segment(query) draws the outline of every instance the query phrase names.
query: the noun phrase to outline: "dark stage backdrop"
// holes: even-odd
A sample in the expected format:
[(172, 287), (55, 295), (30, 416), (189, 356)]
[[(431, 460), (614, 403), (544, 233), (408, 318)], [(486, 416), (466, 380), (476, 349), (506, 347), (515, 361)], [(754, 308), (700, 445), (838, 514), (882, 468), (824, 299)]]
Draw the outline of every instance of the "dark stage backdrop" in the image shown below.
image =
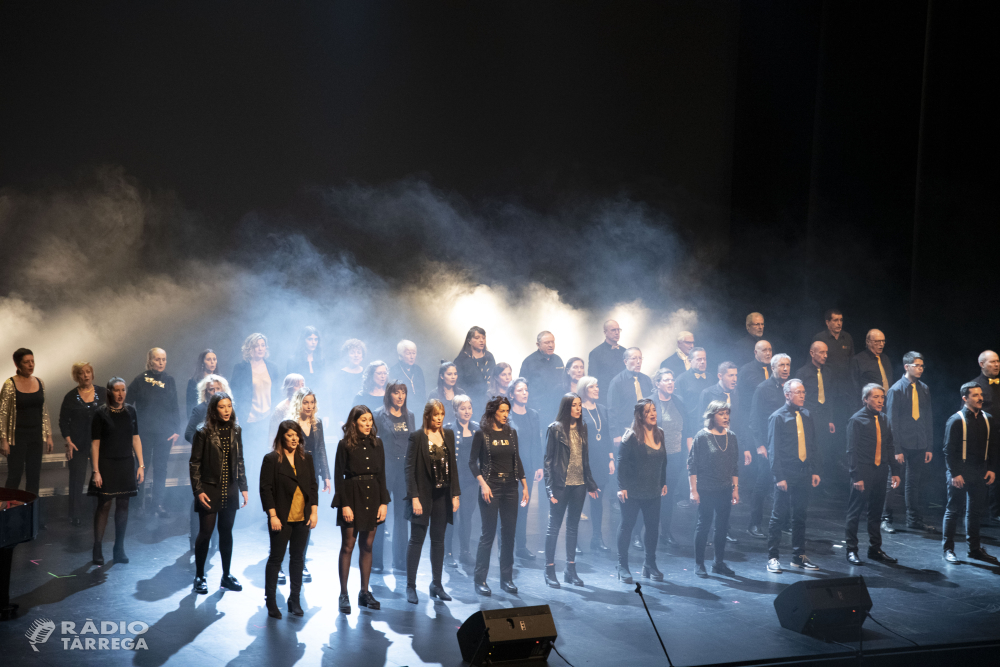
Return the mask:
[[(506, 247), (532, 237), (530, 261), (506, 263), (486, 279), (501, 284), (511, 277), (545, 282), (576, 306), (597, 309), (640, 296), (654, 306), (697, 308), (703, 339), (721, 341), (740, 332), (748, 310), (766, 313), (769, 336), (801, 360), (809, 336), (823, 327), (820, 314), (833, 304), (843, 309), (856, 341), (873, 325), (884, 329), (894, 363), (911, 347), (928, 354), (928, 376), (943, 406), (953, 407), (957, 383), (976, 375), (975, 354), (995, 345), (1000, 321), (992, 272), (1000, 218), (996, 87), (1000, 66), (993, 28), (1000, 18), (997, 3), (894, 2), (752, 2), (480, 3), (3, 3), (0, 10), (0, 178), (5, 194), (74, 190), (101, 168), (116, 167), (153, 199), (178, 201), (185, 211), (183, 229), (160, 228), (131, 277), (191, 256), (227, 256), (266, 234), (304, 233), (320, 252), (341, 256), (389, 282), (419, 279), (413, 246), (444, 257), (474, 275)], [(431, 188), (475, 213), (491, 246), (448, 252), (448, 238), (426, 239), (433, 230), (349, 225), (324, 193), (329, 188), (396, 188), (401, 181)], [(655, 244), (607, 233), (604, 244), (620, 248), (611, 255), (580, 251), (571, 238), (617, 224), (615, 216), (580, 214), (581, 209), (606, 210), (609, 201), (640, 206), (647, 226), (664, 231)], [(31, 232), (7, 220), (0, 295), (24, 289), (16, 237)], [(578, 280), (580, 265), (601, 283)]]

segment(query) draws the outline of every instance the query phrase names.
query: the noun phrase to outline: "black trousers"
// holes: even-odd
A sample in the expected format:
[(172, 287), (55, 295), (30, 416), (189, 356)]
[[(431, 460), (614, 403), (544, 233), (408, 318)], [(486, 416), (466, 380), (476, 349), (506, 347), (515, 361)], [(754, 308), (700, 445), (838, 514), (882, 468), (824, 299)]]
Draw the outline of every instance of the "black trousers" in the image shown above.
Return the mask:
[(549, 505), (549, 518), (546, 536), (545, 555), (547, 564), (554, 563), (556, 547), (559, 533), (564, 517), (566, 518), (566, 561), (575, 563), (575, 558), (578, 539), (578, 530), (584, 502), (587, 494), (585, 485), (574, 485), (554, 489), (554, 495), (558, 503), (553, 503), (546, 497), (546, 501)]
[(716, 563), (723, 563), (730, 515), (732, 507), (732, 488), (728, 489), (717, 489), (699, 490), (700, 501), (697, 511), (697, 520), (694, 537), (695, 555), (696, 563), (700, 565), (704, 563), (706, 545), (710, 529), (714, 520), (715, 526), (713, 543)]
[(769, 459), (754, 451), (751, 464), (752, 480), (749, 502), (750, 507), (748, 528), (753, 527), (764, 528), (764, 509), (773, 507), (772, 493), (774, 492), (775, 485)]
[(488, 505), (480, 494), (478, 500), (482, 526), (482, 532), (478, 546), (474, 576), (475, 583), (485, 582), (489, 571), (490, 557), (494, 540), (497, 534), (498, 518), (500, 526), (499, 561), (500, 565), (500, 577), (502, 581), (513, 581), (513, 559), (515, 536), (519, 505), (518, 482), (512, 475), (508, 482), (493, 478), (486, 481), (492, 492), (492, 500)]
[(168, 438), (174, 433), (170, 432), (154, 432), (141, 434), (140, 438), (142, 443), (144, 458), (144, 462), (153, 464), (151, 472), (147, 464), (146, 479), (152, 481), (152, 502), (154, 507), (163, 506), (166, 488), (167, 465), (172, 445)]
[(922, 508), (920, 501), (920, 489), (924, 473), (929, 465), (925, 463), (925, 450), (917, 450), (903, 449), (904, 463), (900, 487), (896, 489), (891, 489), (891, 475), (886, 481), (886, 494), (881, 518), (892, 523), (894, 515), (892, 506), (898, 503), (898, 496), (904, 495), (906, 522), (909, 527), (916, 527), (924, 524)]
[(619, 565), (628, 570), (628, 551), (633, 529), (641, 511), (645, 530), (644, 542), (645, 552), (645, 564), (655, 566), (655, 556), (659, 534), (659, 526), (661, 507), (661, 495), (656, 497), (643, 499), (630, 498), (621, 503), (621, 522), (618, 529), (617, 541)]
[(446, 553), (455, 555), (456, 551), (454, 547), (455, 533), (458, 532), (458, 550), (459, 554), (469, 553), (470, 549), (469, 545), (471, 537), (472, 521), (480, 488), (477, 482), (469, 476), (460, 478), (461, 493), (459, 510), (455, 519), (455, 524), (448, 525), (445, 538)]
[(970, 551), (980, 549), (980, 522), (982, 511), (985, 506), (987, 493), (987, 485), (984, 477), (987, 470), (985, 466), (969, 466), (957, 471), (963, 477), (964, 486), (960, 489), (953, 486), (951, 471), (946, 475), (947, 483), (947, 503), (943, 523), (943, 550), (954, 550), (954, 539), (960, 517), (965, 514), (967, 546)]
[(15, 441), (10, 443), (9, 454), (7, 458), (8, 470), (5, 488), (12, 489), (19, 488), (22, 477), (25, 477), (25, 490), (37, 496), (39, 491), (41, 466), (44, 449), (44, 445), (41, 428), (19, 431), (15, 430)]
[(275, 600), (278, 576), (286, 550), (289, 549), (289, 564), (290, 596), (297, 596), (301, 590), (305, 548), (308, 543), (310, 532), (307, 521), (291, 522), (284, 521), (280, 531), (269, 531), (270, 541), (270, 550), (265, 569), (265, 600)]
[(864, 491), (857, 490), (852, 484), (849, 497), (845, 530), (846, 551), (858, 551), (858, 530), (860, 518), (866, 516), (870, 550), (877, 550), (881, 548), (882, 538), (880, 529), (881, 509), (885, 506), (886, 488), (885, 478), (889, 476), (889, 465), (883, 462), (879, 467), (867, 467), (861, 470), (861, 479), (864, 483)]
[(603, 522), (605, 505), (610, 502), (606, 496), (605, 491), (608, 487), (607, 480), (597, 480), (599, 487), (599, 497), (595, 499), (591, 497), (587, 502), (587, 509), (591, 521), (592, 533), (591, 543), (593, 547), (599, 541), (603, 543)]
[(86, 485), (89, 480), (88, 473), (90, 448), (89, 444), (85, 447), (79, 447), (67, 464), (69, 471), (69, 479), (68, 502), (70, 519), (81, 519), (90, 514), (90, 508), (85, 500), (86, 494)]
[(687, 481), (685, 448), (682, 444), (682, 452), (667, 455), (667, 475), (666, 480), (668, 488), (668, 494), (660, 498), (662, 503), (660, 522), (661, 532), (670, 533), (674, 507), (678, 501), (689, 496), (689, 485)]
[(774, 483), (774, 498), (768, 533), (768, 558), (778, 558), (782, 527), (785, 523), (789, 514), (791, 515), (793, 555), (798, 556), (804, 555), (805, 549), (805, 524), (810, 497), (812, 489), (810, 476), (798, 481), (787, 480), (788, 491), (781, 491)]
[(407, 587), (415, 587), (418, 565), (424, 541), (429, 529), (431, 540), (430, 556), (432, 568), (432, 582), (440, 586), (442, 574), (444, 554), (444, 538), (449, 517), (452, 513), (450, 487), (434, 490), (430, 508), (422, 508), (428, 519), (428, 525), (410, 522), (410, 534), (407, 550)]

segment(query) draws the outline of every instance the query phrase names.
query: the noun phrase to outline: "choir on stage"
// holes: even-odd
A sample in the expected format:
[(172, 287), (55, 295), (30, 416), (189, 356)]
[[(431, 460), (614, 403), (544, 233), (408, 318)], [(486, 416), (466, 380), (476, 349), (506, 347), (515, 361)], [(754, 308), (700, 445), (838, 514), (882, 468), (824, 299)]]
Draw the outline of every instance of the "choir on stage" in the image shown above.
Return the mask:
[[(428, 387), (414, 341), (399, 341), (395, 363), (367, 359), (368, 346), (356, 337), (341, 344), (338, 359), (315, 326), (305, 327), (281, 375), (262, 332), (248, 335), (230, 375), (223, 375), (220, 355), (208, 348), (199, 354), (182, 403), (163, 348), (150, 349), (143, 372), (129, 382), (119, 376), (98, 383), (93, 365), (79, 361), (69, 370), (76, 385), (62, 400), (57, 423), (69, 473), (68, 518), (73, 527), (93, 523), (93, 563), (104, 564), (103, 540), (114, 501), (114, 561), (124, 563), (130, 500), (142, 511), (170, 517), (166, 480), (169, 456), (181, 433), (190, 444), (191, 542), (195, 560), (193, 592), (207, 594), (206, 559), (215, 535), (222, 562), (221, 588), (243, 590), (230, 571), (236, 515), (257, 494), (271, 542), (264, 576), (267, 614), (280, 619), (275, 588), (286, 581), (281, 562), (289, 551), (287, 612), (302, 616), (301, 587), (312, 580), (305, 559), (322, 493), (331, 494), (341, 535), (339, 608), (351, 612), (347, 586), (355, 550), (360, 572), (359, 608), (380, 609), (369, 585), (371, 573), (405, 576), (407, 601), (419, 602), (416, 581), (422, 546), (430, 537), (431, 597), (448, 602), (443, 569), (469, 565), (475, 592), (490, 596), (489, 573), (493, 542), (499, 538), (499, 587), (516, 596), (515, 557), (527, 565), (544, 552), (543, 582), (560, 588), (556, 562), (560, 532), (565, 540), (562, 583), (585, 586), (578, 573), (581, 521), (589, 519), (591, 555), (617, 549), (617, 580), (631, 584), (634, 573), (658, 582), (664, 578), (655, 558), (659, 544), (680, 545), (675, 516), (686, 509), (694, 520), (695, 575), (708, 577), (705, 559), (711, 547), (712, 572), (729, 578), (738, 574), (724, 562), (727, 545), (746, 537), (767, 542), (766, 572), (821, 569), (805, 552), (809, 510), (833, 494), (846, 496), (845, 551), (849, 565), (898, 562), (883, 550), (882, 534), (904, 529), (940, 536), (944, 560), (958, 564), (954, 536), (964, 516), (968, 558), (997, 564), (980, 542), (980, 525), (1000, 520), (1000, 485), (995, 483), (1000, 454), (994, 411), (1000, 409), (1000, 356), (988, 349), (978, 359), (980, 375), (941, 400), (956, 404), (942, 431), (947, 504), (942, 527), (926, 523), (921, 491), (934, 455), (935, 429), (923, 355), (912, 350), (894, 364), (885, 353), (886, 335), (872, 328), (857, 352), (840, 311), (833, 309), (800, 357), (767, 341), (763, 314), (748, 314), (745, 334), (711, 361), (690, 330), (677, 333), (674, 351), (651, 374), (644, 373), (642, 349), (623, 345), (618, 321), (604, 322), (602, 344), (563, 363), (552, 332), (542, 331), (519, 368), (495, 359), (483, 328), (471, 326), (456, 359), (439, 363)], [(33, 351), (22, 347), (13, 354), (15, 372), (0, 388), (0, 451), (7, 460), (6, 487), (39, 492), (43, 454), (55, 447), (43, 380), (35, 376)], [(527, 526), (533, 511), (544, 528), (544, 551), (527, 548)], [(325, 441), (332, 428), (338, 436), (331, 470)], [(860, 556), (858, 529), (863, 522), (868, 536), (866, 559)], [(642, 553), (642, 570), (631, 570), (630, 551)], [(781, 546), (790, 533), (791, 559), (781, 561)], [(617, 539), (605, 542), (606, 515)], [(472, 541), (475, 516), (482, 527), (477, 543)], [(92, 519), (83, 495), (94, 496)], [(40, 509), (42, 527), (54, 517)]]

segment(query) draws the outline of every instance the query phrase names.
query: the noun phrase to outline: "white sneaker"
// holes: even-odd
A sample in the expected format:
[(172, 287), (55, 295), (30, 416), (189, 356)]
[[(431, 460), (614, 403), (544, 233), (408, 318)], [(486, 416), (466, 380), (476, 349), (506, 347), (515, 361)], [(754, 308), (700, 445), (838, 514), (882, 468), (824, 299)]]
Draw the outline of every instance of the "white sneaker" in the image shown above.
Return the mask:
[(781, 573), (782, 569), (779, 562), (777, 558), (772, 558), (768, 560), (767, 567), (767, 571), (773, 573)]

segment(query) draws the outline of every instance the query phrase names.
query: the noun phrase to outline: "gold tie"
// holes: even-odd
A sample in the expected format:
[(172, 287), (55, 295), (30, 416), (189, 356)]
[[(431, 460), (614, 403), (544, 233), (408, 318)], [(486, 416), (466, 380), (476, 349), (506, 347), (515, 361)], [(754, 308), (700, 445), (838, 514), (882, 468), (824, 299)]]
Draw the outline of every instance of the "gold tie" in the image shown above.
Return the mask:
[(880, 370), (882, 382), (883, 389), (887, 391), (889, 387), (886, 374), (883, 366), (881, 360), (880, 356), (877, 356), (877, 360)]
[(724, 392), (727, 398), (727, 405), (730, 404), (731, 404), (731, 400), (730, 393), (726, 392)]
[(876, 433), (876, 445), (875, 458), (874, 463), (876, 467), (880, 465), (881, 461), (881, 443), (882, 439), (878, 415), (876, 413), (875, 417)]
[(806, 460), (806, 443), (803, 423), (800, 411), (796, 411), (796, 424), (798, 443), (798, 459), (803, 462)]
[(643, 400), (643, 398), (638, 378), (636, 375), (634, 378), (635, 393), (636, 395), (636, 400), (639, 401)]
[(818, 400), (819, 404), (825, 404), (825, 393), (821, 369), (817, 368), (818, 394)]
[(913, 387), (912, 400), (912, 417), (914, 421), (919, 420), (920, 416), (919, 407), (919, 400), (917, 387), (914, 383)]
[(686, 370), (689, 370), (691, 366), (690, 358), (691, 357), (687, 356), (683, 358), (683, 362)]
[(763, 367), (763, 368), (765, 376), (765, 380), (769, 379), (769, 372), (767, 366)]

